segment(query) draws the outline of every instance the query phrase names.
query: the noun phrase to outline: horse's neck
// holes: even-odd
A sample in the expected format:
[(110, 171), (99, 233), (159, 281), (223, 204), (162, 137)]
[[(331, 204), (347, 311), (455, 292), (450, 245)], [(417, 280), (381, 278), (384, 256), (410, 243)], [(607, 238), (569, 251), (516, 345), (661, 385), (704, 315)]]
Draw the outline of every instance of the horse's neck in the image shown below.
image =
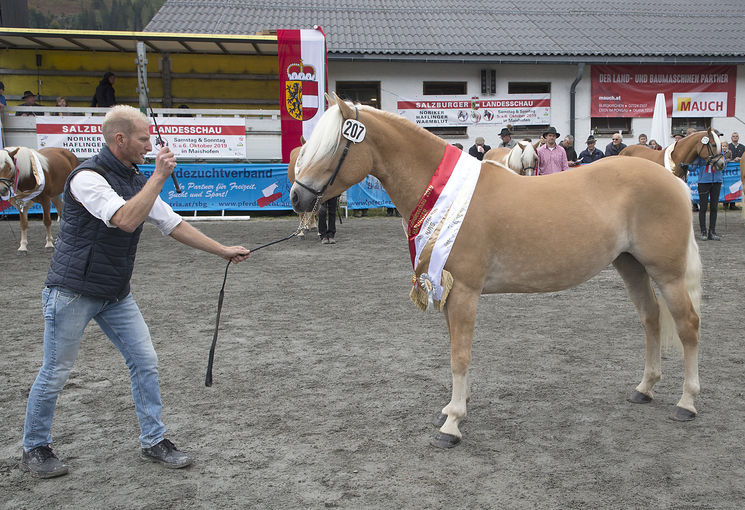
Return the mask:
[(687, 164), (693, 162), (698, 156), (697, 146), (700, 142), (694, 139), (684, 141), (682, 140), (676, 143), (670, 156), (672, 160), (676, 165), (683, 164)]
[(380, 118), (376, 116), (374, 121), (377, 125), (372, 129), (368, 129), (368, 133), (374, 133), (375, 149), (373, 159), (373, 168), (370, 174), (378, 178), (391, 199), (405, 219), (409, 216), (419, 201), (441, 160), (447, 145), (445, 141), (415, 126), (395, 118), (391, 119)]

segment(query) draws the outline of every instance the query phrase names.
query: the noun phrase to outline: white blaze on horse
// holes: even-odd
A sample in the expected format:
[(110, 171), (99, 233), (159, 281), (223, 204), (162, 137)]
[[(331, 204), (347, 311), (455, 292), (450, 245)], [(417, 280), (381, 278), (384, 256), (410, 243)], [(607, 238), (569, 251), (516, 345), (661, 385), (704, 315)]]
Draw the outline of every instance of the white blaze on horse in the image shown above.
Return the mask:
[(661, 151), (655, 150), (645, 146), (637, 145), (629, 145), (621, 151), (619, 155), (640, 157), (658, 163), (685, 181), (687, 174), (687, 170), (680, 166), (692, 163), (699, 157), (705, 160), (707, 165), (711, 165), (718, 170), (722, 170), (726, 165), (726, 161), (722, 153), (722, 143), (718, 135), (710, 128), (706, 131), (701, 131), (693, 133), (670, 145)]
[[(700, 390), (698, 372), (698, 343), (701, 263), (691, 224), (688, 188), (659, 165), (639, 158), (608, 158), (570, 171), (534, 178), (520, 176), (502, 166), (478, 161), (403, 118), (370, 107), (350, 105), (335, 97), (300, 153), (291, 198), (295, 211), (311, 211), (317, 200), (335, 196), (370, 174), (378, 178), (403, 217), (409, 217), (409, 243), (415, 275), (412, 299), (424, 297), (419, 306), (442, 308), (450, 334), (452, 385), (451, 399), (438, 418), (442, 425), (432, 444), (441, 447), (455, 446), (461, 439), (459, 424), (466, 416), (466, 404), (470, 396), (468, 372), (479, 295), (493, 293), (551, 292), (573, 287), (591, 278), (612, 263), (623, 278), (629, 296), (638, 311), (646, 334), (646, 360), (642, 380), (629, 399), (640, 404), (652, 400), (652, 388), (661, 376), (661, 343), (678, 337), (682, 344), (685, 372), (682, 396), (672, 416), (677, 420), (691, 420), (697, 413), (694, 401)], [(540, 217), (522, 215), (523, 204), (534, 200), (543, 197)], [(545, 253), (541, 261), (525, 258), (524, 253)], [(451, 250), (443, 266), (439, 249)], [(655, 281), (662, 294), (657, 297), (651, 282)]]
[(78, 164), (78, 158), (71, 152), (62, 148), (43, 148), (38, 151), (24, 147), (8, 147), (0, 151), (0, 196), (7, 200), (18, 210), (21, 228), (21, 237), (18, 254), (27, 255), (27, 242), (28, 210), (34, 202), (39, 203), (43, 210), (43, 220), (46, 230), (46, 241), (45, 248), (52, 249), (54, 245), (51, 233), (51, 201), (54, 205), (60, 218), (63, 205), (60, 196), (64, 188), (67, 177)]
[(483, 162), (493, 161), (509, 168), (520, 175), (533, 176), (536, 168), (538, 157), (536, 149), (532, 143), (524, 141), (518, 141), (515, 146), (511, 148), (505, 147), (493, 148), (486, 152), (483, 158)]
[[(299, 224), (297, 236), (301, 238), (305, 236), (305, 231), (315, 228), (317, 224), (317, 213), (312, 211), (313, 212), (299, 212)], [(293, 185), (295, 181), (295, 169), (296, 161), (300, 152), (301, 146), (299, 146), (291, 150), (288, 166), (288, 179)], [(305, 143), (303, 138), (300, 143)]]

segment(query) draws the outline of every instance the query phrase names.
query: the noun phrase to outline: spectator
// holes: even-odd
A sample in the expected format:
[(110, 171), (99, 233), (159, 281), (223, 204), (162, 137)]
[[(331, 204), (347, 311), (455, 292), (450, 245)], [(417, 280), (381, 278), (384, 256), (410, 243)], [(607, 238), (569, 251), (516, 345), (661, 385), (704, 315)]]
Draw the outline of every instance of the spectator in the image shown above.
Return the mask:
[(536, 175), (545, 175), (568, 170), (568, 163), (565, 150), (561, 145), (556, 144), (556, 140), (560, 135), (552, 125), (541, 135), (546, 141), (545, 145), (540, 146), (537, 151), (538, 157)]
[(335, 238), (336, 228), (336, 216), (338, 200), (339, 196), (335, 196), (322, 203), (319, 209), (318, 216), (318, 234), (321, 240), (322, 244), (336, 244)]
[(640, 134), (638, 138), (638, 145), (644, 146), (648, 146), (647, 139), (648, 141), (648, 138), (646, 134)]
[[(720, 241), (721, 237), (716, 232), (716, 228), (717, 214), (721, 187), (723, 182), (723, 174), (722, 170), (715, 170), (713, 166), (708, 164), (701, 158), (697, 158), (691, 166), (698, 167), (699, 221), (701, 232), (701, 240), (711, 240)], [(707, 204), (709, 209), (709, 229), (706, 228), (706, 218)]]
[(656, 142), (657, 141), (653, 139), (649, 141), (649, 147), (654, 150), (662, 150), (662, 147)]
[[(152, 175), (148, 179), (137, 169), (151, 149), (148, 118), (135, 108), (119, 105), (108, 112), (103, 121), (102, 130), (105, 144), (99, 153), (76, 168), (70, 176), (64, 192), (64, 216), (43, 291), (44, 329), (42, 367), (29, 393), (24, 426), (22, 468), (41, 478), (49, 478), (66, 474), (68, 469), (51, 450), (51, 429), (56, 403), (77, 357), (83, 331), (91, 320), (95, 320), (125, 358), (130, 375), (132, 395), (140, 428), (140, 455), (147, 460), (161, 463), (170, 468), (181, 468), (191, 464), (191, 459), (164, 437), (166, 430), (161, 413), (162, 406), (158, 372), (158, 360), (148, 328), (130, 291), (130, 281), (143, 222), (148, 221), (161, 231), (182, 243), (236, 263), (248, 258), (250, 251), (241, 246), (226, 246), (201, 233), (178, 215), (159, 197), (160, 190), (178, 163), (168, 147), (161, 148), (156, 157)], [(91, 446), (96, 462), (106, 464), (116, 457), (110, 448), (100, 444)]]
[(485, 141), (483, 137), (477, 137), (473, 146), (469, 148), (469, 155), (474, 157), (481, 161), (485, 153), (491, 149), (491, 146), (485, 145)]
[(4, 86), (3, 82), (0, 82), (0, 114), (4, 112), (4, 110), (7, 105), (6, 99), (4, 95)]
[[(68, 107), (68, 105), (65, 97), (63, 96), (58, 96), (56, 100), (56, 106), (59, 107)], [(66, 114), (62, 112), (58, 112), (52, 115), (56, 115), (59, 116), (63, 116)]]
[(580, 163), (591, 163), (604, 157), (604, 155), (602, 151), (596, 148), (596, 141), (595, 136), (591, 134), (588, 138), (586, 142), (587, 148), (580, 153), (579, 158)]
[(728, 144), (728, 148), (731, 153), (732, 161), (739, 162), (745, 152), (745, 145), (739, 143), (739, 133), (734, 131), (731, 135), (731, 143)]
[[(42, 106), (35, 101), (36, 96), (32, 92), (27, 90), (28, 91), (24, 91), (22, 98), (24, 102), (18, 106)], [(36, 112), (31, 111), (19, 112), (16, 112), (16, 116), (36, 116)]]
[(92, 107), (109, 107), (116, 104), (114, 84), (116, 78), (113, 72), (106, 72), (96, 88), (91, 104)]
[(508, 126), (504, 128), (500, 131), (499, 135), (502, 141), (498, 146), (499, 147), (513, 148), (517, 142), (511, 139), (511, 133)]
[[(175, 117), (180, 117), (184, 118), (193, 117), (193, 115), (192, 114), (184, 113), (180, 113), (175, 115), (177, 116)], [(187, 110), (190, 108), (187, 104), (182, 104), (178, 106), (178, 109)]]
[(674, 141), (674, 142), (678, 142), (679, 141), (683, 138), (685, 137), (685, 133), (681, 131), (678, 132), (673, 135)]
[(567, 135), (562, 142), (562, 146), (565, 150), (569, 167), (579, 166), (578, 157), (576, 152), (574, 148), (574, 137), (571, 135)]
[(622, 137), (620, 133), (615, 133), (612, 137), (612, 141), (606, 147), (605, 152), (605, 156), (611, 156), (618, 155), (626, 146), (622, 141)]

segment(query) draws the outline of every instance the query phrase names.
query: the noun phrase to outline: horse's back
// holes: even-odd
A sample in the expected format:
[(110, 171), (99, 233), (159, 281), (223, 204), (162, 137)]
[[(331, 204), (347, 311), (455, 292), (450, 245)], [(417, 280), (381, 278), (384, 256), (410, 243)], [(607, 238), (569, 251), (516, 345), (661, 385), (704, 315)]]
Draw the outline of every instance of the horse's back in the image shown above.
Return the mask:
[(507, 156), (510, 152), (510, 148), (492, 148), (484, 154), (483, 160), (489, 160), (501, 162), (506, 160)]
[(68, 150), (63, 148), (53, 147), (46, 147), (38, 150), (38, 153), (46, 157), (50, 164), (50, 168), (55, 168), (55, 171), (67, 171), (67, 176), (79, 163), (79, 161), (75, 154)]
[(624, 156), (628, 156), (639, 157), (662, 164), (664, 157), (664, 152), (640, 145), (630, 145), (622, 150), (619, 155)]

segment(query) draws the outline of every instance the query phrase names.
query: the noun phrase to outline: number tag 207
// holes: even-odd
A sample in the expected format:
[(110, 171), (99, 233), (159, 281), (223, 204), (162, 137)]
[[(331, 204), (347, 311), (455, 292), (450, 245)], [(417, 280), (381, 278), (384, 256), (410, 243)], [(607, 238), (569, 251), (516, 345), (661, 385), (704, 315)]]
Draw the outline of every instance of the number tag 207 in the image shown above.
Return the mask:
[(364, 140), (366, 132), (365, 126), (359, 121), (352, 119), (347, 119), (344, 123), (342, 129), (342, 133), (345, 138), (355, 143), (358, 143)]

